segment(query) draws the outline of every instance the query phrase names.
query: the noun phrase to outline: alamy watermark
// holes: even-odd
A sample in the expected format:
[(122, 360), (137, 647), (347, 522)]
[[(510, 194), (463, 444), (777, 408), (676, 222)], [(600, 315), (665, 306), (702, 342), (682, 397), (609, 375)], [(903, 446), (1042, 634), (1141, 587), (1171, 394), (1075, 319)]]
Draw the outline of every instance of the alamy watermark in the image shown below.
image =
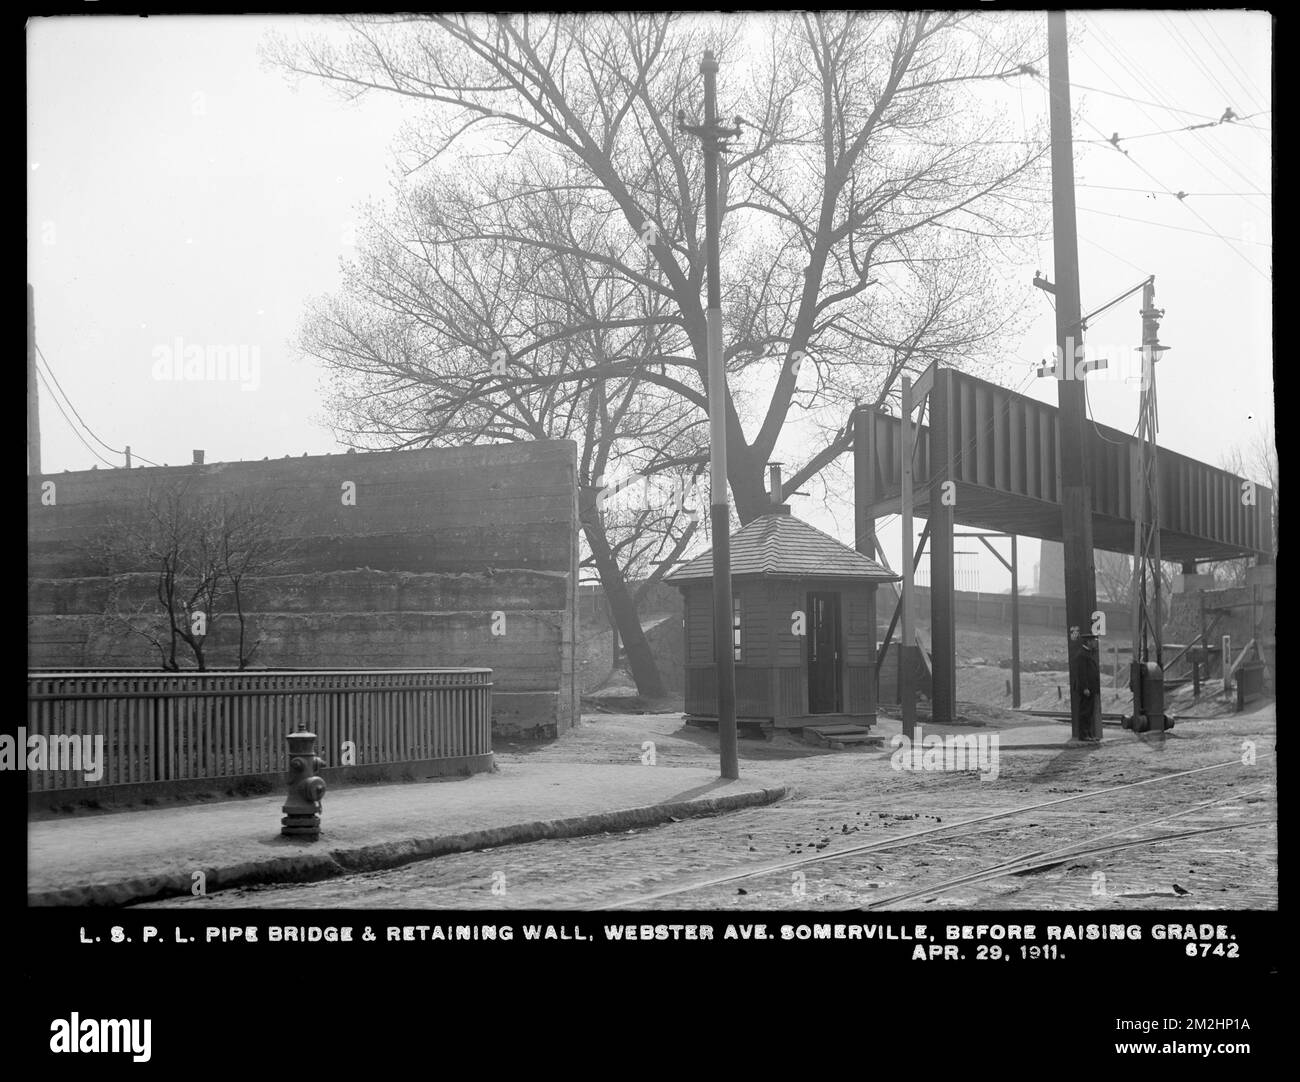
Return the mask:
[(151, 1019), (103, 1019), (83, 1018), (75, 1011), (68, 1018), (55, 1019), (51, 1024), (50, 1051), (54, 1053), (88, 1053), (131, 1054), (134, 1062), (148, 1062), (151, 1057)]
[(260, 385), (260, 347), (240, 344), (186, 344), (179, 335), (172, 342), (155, 346), (152, 351), (153, 363), (151, 371), (154, 379), (160, 381), (210, 382), (238, 382), (242, 390), (256, 390)]
[(19, 727), (16, 737), (6, 734), (0, 736), (0, 770), (27, 770), (82, 771), (89, 782), (100, 781), (104, 772), (104, 736), (85, 734), (28, 734), (25, 727)]
[(707, 506), (707, 494), (697, 478), (685, 478), (668, 474), (649, 475), (633, 473), (610, 480), (603, 475), (595, 479), (597, 511), (674, 511), (682, 513), (694, 522), (699, 520), (702, 507)]
[[(1083, 343), (1070, 336), (1064, 351), (1056, 344), (1050, 345), (1044, 352), (1045, 360), (1035, 367), (1039, 376), (1069, 380), (1085, 380), (1122, 383), (1145, 389), (1151, 374), (1151, 367), (1146, 362), (1145, 348), (1128, 344), (1103, 344)], [(1062, 357), (1065, 353), (1071, 357), (1070, 363), (1062, 365)]]
[(891, 767), (896, 770), (959, 772), (979, 772), (981, 781), (997, 780), (999, 770), (999, 734), (955, 734), (942, 737), (932, 734), (924, 737), (918, 724), (914, 740), (901, 733), (891, 738), (891, 746), (895, 749), (891, 757)]

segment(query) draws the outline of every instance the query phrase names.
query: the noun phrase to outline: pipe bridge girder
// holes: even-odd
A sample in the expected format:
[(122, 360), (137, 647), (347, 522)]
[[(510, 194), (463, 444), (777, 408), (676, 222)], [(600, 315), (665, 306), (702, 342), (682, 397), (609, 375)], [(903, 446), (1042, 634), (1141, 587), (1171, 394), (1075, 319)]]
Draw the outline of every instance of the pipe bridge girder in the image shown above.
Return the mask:
[[(926, 519), (931, 551), (932, 718), (936, 724), (957, 719), (953, 547), (956, 523), (996, 532), (1058, 541), (1063, 540), (1058, 409), (958, 371), (932, 368), (917, 383), (928, 391), (931, 425), (914, 427), (913, 504)], [(1161, 556), (1170, 561), (1271, 557), (1271, 490), (1185, 456), (1161, 449), (1157, 455)], [(1131, 510), (1140, 445), (1136, 437), (1090, 423), (1085, 428), (1093, 548), (1132, 554), (1135, 530)], [(855, 531), (859, 552), (874, 553), (876, 517), (901, 509), (902, 420), (866, 407), (854, 414)]]
[[(956, 523), (1061, 542), (1062, 530), (1058, 408), (953, 369), (937, 371), (931, 399), (946, 398), (948, 460), (946, 468), (931, 462), (931, 425), (913, 427), (918, 442), (914, 471), (916, 502), (920, 506), (937, 484), (952, 482), (945, 490)], [(1161, 558), (1175, 561), (1270, 557), (1272, 490), (1162, 447), (1157, 454)], [(1133, 546), (1132, 499), (1140, 444), (1135, 436), (1089, 422), (1086, 432), (1094, 548), (1131, 554)], [(856, 427), (855, 450), (860, 520), (895, 512), (901, 495), (901, 423), (899, 419), (864, 407)]]

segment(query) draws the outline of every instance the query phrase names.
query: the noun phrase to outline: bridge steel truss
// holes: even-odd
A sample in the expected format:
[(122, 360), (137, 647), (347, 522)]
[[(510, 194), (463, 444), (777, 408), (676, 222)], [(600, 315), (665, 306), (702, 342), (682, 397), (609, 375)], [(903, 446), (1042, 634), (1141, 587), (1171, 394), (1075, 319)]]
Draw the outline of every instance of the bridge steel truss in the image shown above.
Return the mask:
[[(933, 669), (933, 719), (939, 723), (956, 718), (953, 537), (956, 525), (1062, 542), (1062, 523), (1058, 408), (956, 370), (932, 367), (917, 381), (916, 398), (926, 395), (930, 423), (914, 427), (914, 505), (928, 510), (931, 560), (931, 630)], [(1253, 557), (1258, 564), (1271, 561), (1271, 490), (1192, 458), (1161, 448), (1157, 466), (1159, 550), (1162, 560), (1189, 563)], [(1134, 497), (1137, 492), (1140, 443), (1133, 435), (1090, 422), (1085, 433), (1094, 548), (1133, 555), (1135, 533)], [(861, 406), (854, 414), (855, 527), (858, 550), (872, 555), (876, 547), (876, 519), (901, 511), (901, 420), (882, 411)]]

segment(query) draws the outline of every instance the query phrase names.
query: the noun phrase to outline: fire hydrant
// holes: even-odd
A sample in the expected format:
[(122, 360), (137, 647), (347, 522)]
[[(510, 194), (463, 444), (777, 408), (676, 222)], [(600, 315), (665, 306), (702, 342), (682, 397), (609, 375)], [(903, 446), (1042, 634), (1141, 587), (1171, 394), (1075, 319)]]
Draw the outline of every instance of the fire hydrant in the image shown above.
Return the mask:
[(316, 754), (316, 734), (307, 731), (305, 723), (300, 723), (298, 731), (286, 735), (289, 750), (288, 797), (283, 807), (282, 835), (319, 839), (321, 800), (327, 784), (316, 772), (328, 764)]

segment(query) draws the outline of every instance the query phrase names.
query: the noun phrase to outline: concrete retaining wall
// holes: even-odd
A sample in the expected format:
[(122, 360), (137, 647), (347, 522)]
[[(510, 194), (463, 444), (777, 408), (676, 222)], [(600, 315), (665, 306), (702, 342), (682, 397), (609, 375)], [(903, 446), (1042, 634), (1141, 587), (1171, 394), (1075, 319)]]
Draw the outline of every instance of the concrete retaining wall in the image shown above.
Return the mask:
[[(275, 667), (386, 668), (483, 665), (494, 669), (494, 733), (543, 739), (576, 723), (578, 703), (573, 669), (577, 571), (576, 447), (570, 440), (528, 444), (349, 454), (199, 466), (70, 472), (45, 476), (53, 492), (29, 491), (29, 665), (42, 667), (159, 666), (157, 651), (106, 613), (117, 589), (117, 607), (153, 603), (153, 568), (110, 577), (98, 573), (87, 548), (112, 516), (147, 499), (148, 493), (189, 480), (196, 495), (249, 494), (274, 498), (278, 524), (295, 546), (275, 574), (248, 583), (251, 635), (263, 639), (254, 664)], [(236, 663), (234, 611), (220, 609), (209, 627), (208, 660), (213, 667)], [(355, 487), (355, 505), (342, 500), (344, 482)]]

